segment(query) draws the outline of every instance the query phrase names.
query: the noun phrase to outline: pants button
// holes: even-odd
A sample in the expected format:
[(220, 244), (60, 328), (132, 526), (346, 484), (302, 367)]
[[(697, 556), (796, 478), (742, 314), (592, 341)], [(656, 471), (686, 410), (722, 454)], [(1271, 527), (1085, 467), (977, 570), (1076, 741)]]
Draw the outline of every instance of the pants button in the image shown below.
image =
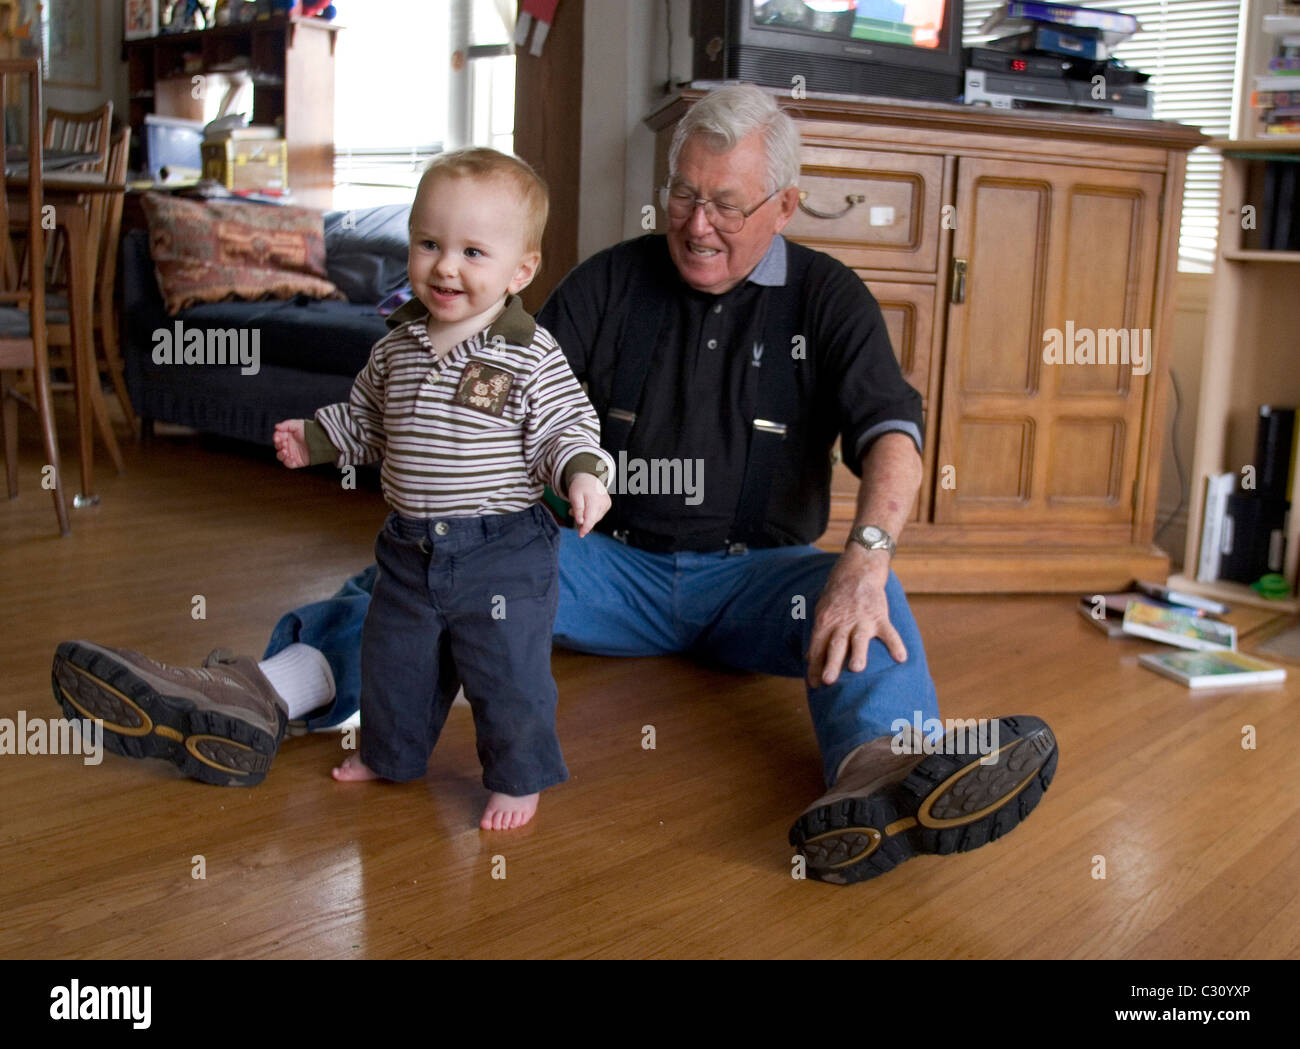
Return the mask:
[(435, 533), (440, 536), (444, 536), (448, 534), (449, 530), (449, 526), (446, 522), (440, 521), (435, 524), (434, 529)]
[(430, 542), (427, 538), (422, 538), (419, 545), (422, 552), (428, 555), (432, 550), (432, 546)]

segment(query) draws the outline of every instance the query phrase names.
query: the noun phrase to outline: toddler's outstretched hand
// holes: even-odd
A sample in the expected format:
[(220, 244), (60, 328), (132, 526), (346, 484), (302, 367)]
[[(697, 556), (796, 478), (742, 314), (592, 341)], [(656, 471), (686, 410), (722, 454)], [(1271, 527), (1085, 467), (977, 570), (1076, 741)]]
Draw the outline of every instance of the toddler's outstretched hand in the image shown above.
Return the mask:
[(568, 493), (572, 516), (578, 528), (580, 537), (587, 535), (598, 521), (607, 513), (611, 506), (611, 499), (602, 482), (594, 475), (582, 472), (574, 474), (570, 482)]
[(309, 465), (309, 452), (304, 433), (304, 419), (284, 420), (276, 425), (273, 440), (278, 459), (288, 468), (297, 468)]

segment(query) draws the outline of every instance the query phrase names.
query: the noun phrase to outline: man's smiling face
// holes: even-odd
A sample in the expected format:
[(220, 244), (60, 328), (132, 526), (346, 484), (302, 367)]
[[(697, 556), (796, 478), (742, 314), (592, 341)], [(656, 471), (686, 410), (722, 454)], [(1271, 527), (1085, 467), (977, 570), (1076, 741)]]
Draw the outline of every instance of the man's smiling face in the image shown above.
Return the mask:
[[(774, 236), (790, 221), (799, 195), (793, 186), (774, 195), (755, 210), (737, 233), (722, 233), (711, 224), (703, 207), (695, 207), (689, 217), (677, 221), (670, 217), (667, 237), (670, 254), (683, 280), (695, 290), (718, 295), (741, 283), (763, 258)], [(700, 199), (707, 199), (749, 210), (762, 202), (769, 192), (766, 181), (767, 161), (760, 130), (743, 137), (730, 152), (717, 152), (707, 136), (696, 134), (687, 139), (680, 151), (671, 184), (689, 188)]]

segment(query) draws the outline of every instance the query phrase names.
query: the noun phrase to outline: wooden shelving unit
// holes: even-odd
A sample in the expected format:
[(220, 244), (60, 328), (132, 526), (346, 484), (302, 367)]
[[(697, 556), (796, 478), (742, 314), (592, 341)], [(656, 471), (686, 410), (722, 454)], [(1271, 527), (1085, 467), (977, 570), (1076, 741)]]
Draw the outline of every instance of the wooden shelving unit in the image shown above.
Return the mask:
[[(1300, 164), (1300, 138), (1281, 139), (1218, 140), (1209, 144), (1223, 153), (1224, 160), (1219, 255), (1211, 287), (1195, 448), (1190, 483), (1188, 529), (1183, 572), (1170, 578), (1169, 585), (1225, 600), (1292, 613), (1300, 612), (1300, 597), (1269, 601), (1241, 583), (1200, 583), (1195, 578), (1200, 549), (1206, 479), (1213, 474), (1239, 470), (1253, 460), (1258, 408), (1264, 404), (1300, 407), (1300, 252), (1252, 248), (1257, 231), (1242, 228), (1243, 209), (1252, 203), (1260, 164), (1289, 159)], [(1300, 514), (1293, 511), (1289, 519), (1285, 576), (1294, 589), (1300, 559)]]
[(325, 20), (292, 18), (282, 15), (247, 23), (123, 42), (123, 59), (128, 64), (129, 118), (137, 141), (142, 141), (144, 119), (147, 114), (195, 119), (203, 118), (203, 100), (195, 97), (195, 75), (211, 78), (211, 89), (223, 88), (222, 75), (237, 66), (246, 69), (254, 83), (253, 123), (279, 126), (287, 143), (289, 180), (295, 203), (325, 209), (333, 204), (334, 49), (339, 26)]

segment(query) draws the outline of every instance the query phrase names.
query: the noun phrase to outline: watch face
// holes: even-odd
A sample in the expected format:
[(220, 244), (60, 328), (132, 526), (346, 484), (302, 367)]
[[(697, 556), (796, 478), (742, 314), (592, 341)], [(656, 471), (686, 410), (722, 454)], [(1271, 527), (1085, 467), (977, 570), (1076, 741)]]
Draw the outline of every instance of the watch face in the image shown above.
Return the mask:
[(876, 526), (864, 526), (859, 530), (859, 534), (866, 543), (871, 544), (886, 541), (886, 537), (884, 532)]

